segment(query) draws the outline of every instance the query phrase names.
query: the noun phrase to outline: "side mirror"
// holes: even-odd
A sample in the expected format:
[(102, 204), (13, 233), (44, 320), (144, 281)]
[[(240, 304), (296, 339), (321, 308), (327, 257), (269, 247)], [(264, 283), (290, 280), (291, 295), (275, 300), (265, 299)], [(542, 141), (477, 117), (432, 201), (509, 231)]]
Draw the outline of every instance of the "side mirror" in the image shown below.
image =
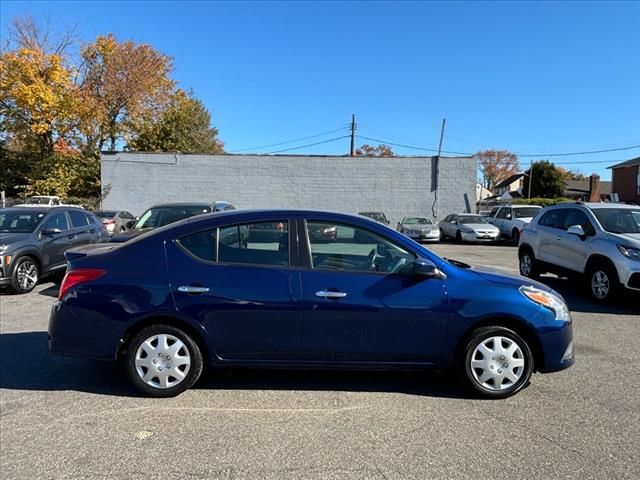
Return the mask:
[(505, 216), (505, 218), (510, 220), (512, 217), (513, 216), (509, 213), (508, 212)]
[(586, 235), (582, 226), (580, 225), (573, 225), (568, 228), (567, 232), (570, 234), (576, 235), (583, 239), (587, 236)]
[(442, 278), (442, 274), (431, 260), (422, 257), (418, 257), (413, 264), (413, 272), (414, 276), (425, 278)]
[(43, 235), (53, 235), (60, 234), (62, 231), (60, 229), (56, 228), (46, 228), (42, 230), (39, 232)]

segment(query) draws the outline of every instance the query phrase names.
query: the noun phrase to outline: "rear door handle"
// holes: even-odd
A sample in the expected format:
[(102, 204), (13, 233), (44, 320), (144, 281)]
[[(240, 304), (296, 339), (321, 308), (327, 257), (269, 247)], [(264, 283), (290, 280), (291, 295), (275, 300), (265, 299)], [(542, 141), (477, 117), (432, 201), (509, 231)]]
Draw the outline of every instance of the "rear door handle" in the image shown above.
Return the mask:
[(180, 286), (178, 287), (178, 291), (184, 293), (196, 294), (200, 294), (209, 292), (210, 289), (207, 287), (188, 285), (190, 286)]
[(320, 290), (315, 293), (316, 296), (324, 298), (331, 299), (345, 298), (348, 294), (344, 292), (334, 291)]
[(556, 239), (557, 240), (562, 240), (562, 237), (561, 236), (557, 236)]

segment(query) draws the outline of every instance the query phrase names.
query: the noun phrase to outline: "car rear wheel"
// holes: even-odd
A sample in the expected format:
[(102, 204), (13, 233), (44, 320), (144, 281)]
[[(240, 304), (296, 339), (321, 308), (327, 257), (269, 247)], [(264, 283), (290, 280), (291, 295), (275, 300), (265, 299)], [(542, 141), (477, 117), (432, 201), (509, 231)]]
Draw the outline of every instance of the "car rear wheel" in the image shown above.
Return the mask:
[(460, 354), (458, 369), (459, 375), (464, 385), (473, 393), (479, 396), (496, 399), (505, 398), (514, 394), (526, 386), (529, 382), (534, 366), (534, 359), (530, 348), (526, 341), (512, 330), (502, 327), (483, 327), (473, 331)]
[(594, 265), (589, 269), (588, 278), (588, 283), (591, 297), (598, 302), (603, 303), (607, 303), (613, 300), (619, 292), (620, 286), (618, 277), (614, 267), (605, 262), (601, 262)]
[(535, 279), (539, 277), (540, 273), (538, 263), (530, 249), (526, 248), (521, 251), (519, 257), (519, 269), (520, 275), (528, 278)]
[(192, 386), (199, 378), (203, 369), (203, 359), (202, 354), (197, 344), (190, 336), (180, 329), (169, 325), (158, 324), (146, 327), (133, 337), (127, 349), (125, 359), (125, 368), (130, 379), (136, 388), (145, 395), (156, 397), (173, 397), (183, 392)]
[(21, 257), (16, 262), (13, 271), (11, 282), (11, 287), (14, 292), (20, 294), (31, 292), (37, 284), (39, 279), (39, 268), (36, 262), (30, 257)]

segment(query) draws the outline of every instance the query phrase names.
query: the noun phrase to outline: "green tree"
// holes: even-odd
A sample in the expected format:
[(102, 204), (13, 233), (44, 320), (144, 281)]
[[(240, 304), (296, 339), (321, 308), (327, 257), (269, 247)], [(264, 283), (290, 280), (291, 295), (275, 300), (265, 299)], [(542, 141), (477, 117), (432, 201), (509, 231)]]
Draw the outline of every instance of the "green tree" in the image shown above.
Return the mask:
[(154, 118), (148, 118), (131, 124), (129, 129), (132, 134), (127, 145), (128, 149), (138, 151), (174, 151), (186, 153), (223, 153), (223, 144), (218, 138), (218, 130), (211, 126), (211, 118), (210, 114), (202, 102), (191, 94), (181, 90), (177, 90), (172, 97), (168, 107), (163, 110)]
[(381, 144), (375, 147), (367, 144), (363, 144), (363, 145), (356, 149), (356, 155), (359, 156), (385, 157), (391, 157), (396, 156), (392, 149), (389, 145)]
[(565, 173), (548, 160), (542, 160), (533, 163), (531, 167), (525, 173), (526, 175), (524, 181), (523, 192), (528, 195), (529, 189), (529, 179), (532, 178), (531, 185), (531, 197), (556, 198), (561, 197), (565, 189)]
[(97, 158), (69, 152), (55, 152), (39, 162), (38, 168), (31, 171), (29, 178), (29, 184), (26, 190), (26, 194), (39, 195), (56, 195), (63, 198), (74, 197), (96, 197), (100, 195), (100, 164)]

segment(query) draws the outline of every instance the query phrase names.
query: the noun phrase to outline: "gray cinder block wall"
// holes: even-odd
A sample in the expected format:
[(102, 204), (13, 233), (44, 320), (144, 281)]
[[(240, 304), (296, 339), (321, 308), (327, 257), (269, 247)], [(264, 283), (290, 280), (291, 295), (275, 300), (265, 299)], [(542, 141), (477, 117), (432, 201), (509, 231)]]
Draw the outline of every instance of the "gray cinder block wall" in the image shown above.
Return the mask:
[(101, 160), (101, 174), (103, 190), (107, 194), (103, 201), (103, 209), (126, 209), (137, 216), (152, 205), (167, 202), (178, 202), (227, 200), (239, 208), (306, 208), (327, 209), (353, 213), (364, 211), (384, 211), (394, 226), (404, 215), (425, 215), (441, 219), (451, 212), (472, 212), (475, 206), (476, 162), (472, 157), (440, 157), (439, 182), (436, 182), (436, 157), (396, 157), (390, 158), (322, 156), (210, 155), (160, 153), (128, 153), (103, 153)]

